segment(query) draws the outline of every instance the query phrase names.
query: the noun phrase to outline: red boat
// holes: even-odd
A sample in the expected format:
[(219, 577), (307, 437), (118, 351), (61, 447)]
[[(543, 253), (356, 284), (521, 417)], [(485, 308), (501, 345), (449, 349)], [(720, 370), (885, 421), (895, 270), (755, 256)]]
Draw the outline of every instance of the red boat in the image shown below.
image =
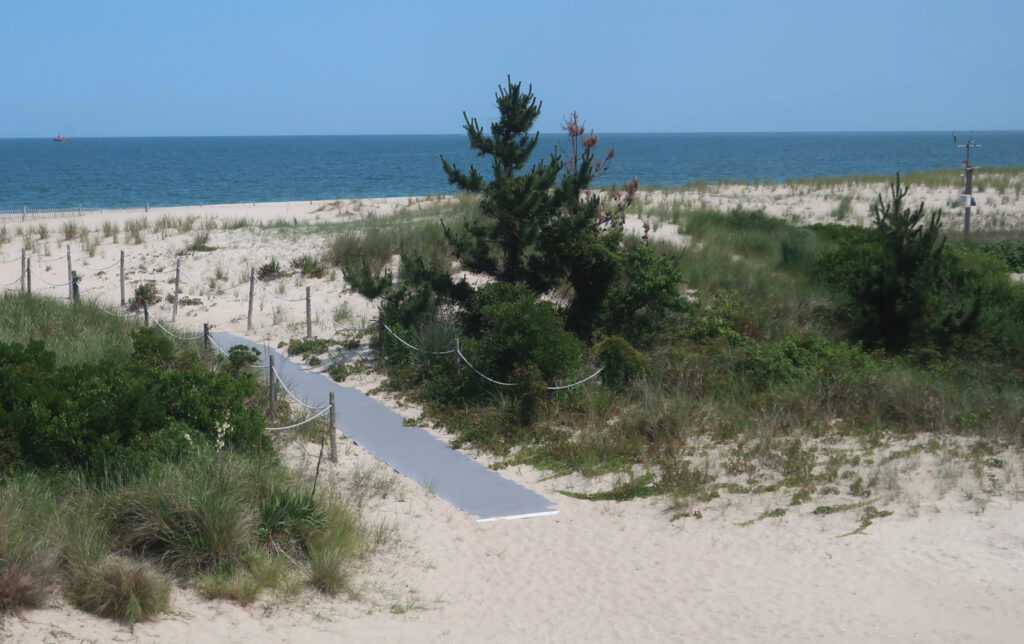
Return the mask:
[(57, 137), (53, 138), (54, 143), (55, 142), (67, 142), (68, 139), (67, 139), (61, 135), (63, 134), (58, 133)]

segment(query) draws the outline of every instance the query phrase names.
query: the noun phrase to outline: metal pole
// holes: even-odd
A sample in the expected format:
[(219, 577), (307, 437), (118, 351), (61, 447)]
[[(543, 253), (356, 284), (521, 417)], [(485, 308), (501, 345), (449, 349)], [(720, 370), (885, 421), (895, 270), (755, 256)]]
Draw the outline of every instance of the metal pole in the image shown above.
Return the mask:
[(32, 291), (31, 278), (31, 258), (30, 256), (26, 258), (26, 269), (25, 276), (27, 287), (27, 292), (30, 296)]
[(306, 288), (306, 295), (305, 299), (306, 307), (306, 338), (309, 339), (312, 337), (311, 316), (311, 303), (310, 288), (308, 285)]
[(69, 301), (72, 301), (73, 297), (73, 285), (72, 274), (73, 276), (71, 257), (70, 248), (70, 244), (66, 244), (66, 248), (67, 270), (68, 275)]
[(272, 353), (268, 353), (269, 364), (268, 373), (269, 403), (270, 413), (273, 414), (276, 404), (276, 380), (274, 362), (274, 357)]
[(255, 284), (255, 273), (254, 268), (251, 267), (250, 272), (250, 284), (248, 306), (247, 326), (247, 330), (251, 331), (253, 327), (252, 321), (253, 315), (254, 292)]
[(965, 192), (967, 196), (967, 202), (965, 206), (964, 223), (964, 236), (965, 240), (968, 239), (970, 231), (970, 222), (972, 195), (972, 186), (973, 170), (974, 168), (969, 165), (969, 155), (968, 158), (968, 164), (965, 169)]
[(120, 301), (122, 308), (125, 304), (125, 265), (124, 252), (122, 249), (120, 252)]
[(176, 321), (176, 316), (180, 291), (180, 258), (176, 261), (175, 284), (175, 289), (172, 313), (172, 323)]
[(329, 422), (330, 456), (330, 460), (333, 464), (338, 462), (337, 451), (336, 430), (335, 428), (336, 422), (336, 410), (335, 393), (330, 391), (329, 399), (330, 403)]

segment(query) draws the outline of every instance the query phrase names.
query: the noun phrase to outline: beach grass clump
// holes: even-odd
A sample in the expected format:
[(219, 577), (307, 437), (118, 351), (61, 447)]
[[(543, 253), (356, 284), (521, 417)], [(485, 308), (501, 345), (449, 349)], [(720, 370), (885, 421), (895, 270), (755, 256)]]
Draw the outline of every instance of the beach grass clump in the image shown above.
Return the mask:
[(282, 275), (282, 268), (276, 258), (271, 258), (269, 262), (264, 263), (257, 268), (256, 274), (259, 279), (265, 281), (269, 281)]
[(141, 217), (125, 221), (123, 228), (126, 237), (132, 244), (142, 244), (145, 240), (145, 234), (149, 227), (149, 221), (144, 217)]
[(118, 242), (119, 227), (115, 222), (108, 220), (103, 222), (102, 227), (102, 233), (105, 238), (110, 238), (113, 242)]
[(145, 621), (169, 609), (172, 581), (147, 561), (116, 556), (108, 556), (98, 564), (74, 569), (68, 576), (65, 595), (72, 604), (84, 610), (103, 617), (111, 618), (131, 626), (140, 621)]
[(43, 478), (36, 476), (4, 477), (0, 484), (0, 551), (0, 612), (41, 606), (52, 592), (58, 578), (60, 559), (56, 545), (54, 524), (59, 515), (59, 498)]
[(302, 276), (308, 278), (323, 278), (325, 271), (325, 267), (322, 261), (308, 254), (292, 259), (290, 263), (292, 268), (299, 271)]
[(0, 226), (0, 245), (7, 244), (11, 239), (10, 234), (6, 226)]
[(63, 240), (72, 240), (78, 238), (82, 230), (76, 221), (67, 221), (62, 226)]
[(200, 252), (208, 252), (217, 250), (217, 248), (210, 245), (210, 232), (205, 230), (201, 230), (194, 235), (193, 238), (180, 254)]

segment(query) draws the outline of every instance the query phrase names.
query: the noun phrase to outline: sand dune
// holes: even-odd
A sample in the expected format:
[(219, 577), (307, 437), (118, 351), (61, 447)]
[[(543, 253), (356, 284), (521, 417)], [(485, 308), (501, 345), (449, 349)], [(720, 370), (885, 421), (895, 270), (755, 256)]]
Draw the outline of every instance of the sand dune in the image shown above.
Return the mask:
[[(586, 491), (608, 484), (574, 477), (553, 478), (525, 466), (505, 469), (505, 475), (558, 501), (558, 516), (480, 524), (413, 483), (399, 478), (395, 491), (369, 508), (373, 519), (394, 527), (397, 543), (357, 578), (358, 599), (328, 599), (312, 594), (288, 600), (271, 596), (249, 607), (202, 599), (189, 589), (175, 590), (173, 613), (129, 629), (68, 607), (55, 597), (47, 608), (5, 618), (0, 635), (12, 642), (112, 641), (272, 642), (337, 641), (376, 642), (762, 642), (785, 641), (870, 642), (1017, 642), (1024, 627), (1024, 517), (1020, 454), (1008, 455), (1014, 479), (999, 493), (980, 498), (965, 479), (944, 487), (936, 484), (935, 463), (924, 453), (913, 462), (886, 507), (895, 513), (859, 532), (856, 512), (814, 515), (812, 504), (790, 507), (788, 493), (728, 495), (688, 507), (689, 515), (673, 520), (665, 499), (594, 503), (562, 496), (558, 490)], [(74, 220), (96, 231), (106, 221), (183, 216), (326, 222), (386, 213), (421, 200), (395, 199), (167, 208), (136, 212), (90, 214)], [(218, 251), (181, 256), (183, 269), (203, 283), (220, 268), (227, 275), (218, 288), (244, 280), (250, 266), (322, 251), (324, 238), (293, 238), (271, 230), (211, 230), (209, 244)], [(104, 240), (89, 258), (78, 241), (70, 241), (73, 256), (96, 268), (113, 262), (123, 247), (129, 262), (153, 270), (169, 270), (195, 233), (148, 233), (142, 245)], [(303, 306), (274, 298), (301, 298), (307, 282), (287, 277), (257, 295), (255, 328), (248, 336), (274, 343), (304, 334)], [(196, 327), (207, 321), (222, 330), (246, 334), (247, 285), (219, 295), (189, 283), (182, 292), (202, 303), (179, 307), (179, 323)], [(328, 313), (347, 305), (356, 324), (373, 316), (374, 305), (346, 288), (340, 275), (309, 281), (315, 301)], [(360, 448), (343, 439), (341, 461), (329, 474), (341, 489), (353, 467), (380, 467)], [(119, 298), (116, 271), (85, 272), (83, 286), (111, 308)], [(37, 243), (36, 254), (54, 257), (63, 252), (59, 220), (47, 220), (52, 239)], [(17, 258), (22, 247), (13, 223), (5, 224), (13, 239), (0, 249), (0, 261)], [(37, 269), (54, 282), (63, 282), (66, 264), (57, 261)], [(0, 265), (0, 284), (17, 278), (18, 261)], [(824, 218), (836, 205), (823, 197), (808, 216)], [(298, 468), (313, 466), (299, 445), (289, 454)], [(774, 508), (787, 508), (787, 514), (743, 524)], [(155, 278), (162, 295), (174, 290), (166, 274)], [(744, 204), (744, 186), (720, 196)], [(315, 334), (332, 333), (329, 321), (318, 319)], [(657, 233), (678, 238), (674, 227), (661, 226)], [(167, 304), (153, 310), (163, 320), (170, 318)], [(356, 384), (368, 390), (375, 382), (366, 376)], [(387, 401), (412, 417), (419, 412)]]

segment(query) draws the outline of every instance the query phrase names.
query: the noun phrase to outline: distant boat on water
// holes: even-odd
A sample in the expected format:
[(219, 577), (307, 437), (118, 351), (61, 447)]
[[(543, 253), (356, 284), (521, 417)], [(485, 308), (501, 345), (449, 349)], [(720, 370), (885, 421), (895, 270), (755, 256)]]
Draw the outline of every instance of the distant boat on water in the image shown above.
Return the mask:
[(58, 135), (54, 138), (53, 139), (54, 142), (66, 142), (69, 140), (60, 133), (58, 133)]

